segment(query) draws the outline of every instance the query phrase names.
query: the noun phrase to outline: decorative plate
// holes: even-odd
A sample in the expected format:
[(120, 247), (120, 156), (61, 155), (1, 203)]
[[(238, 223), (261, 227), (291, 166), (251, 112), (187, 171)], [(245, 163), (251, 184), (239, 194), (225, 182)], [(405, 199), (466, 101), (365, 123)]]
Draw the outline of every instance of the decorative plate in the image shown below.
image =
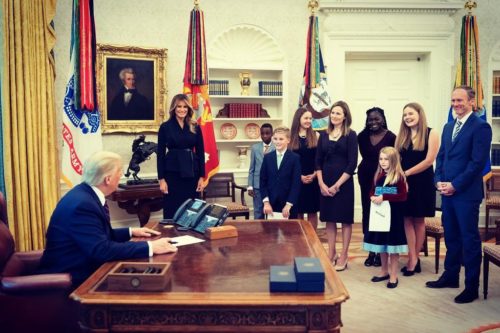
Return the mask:
[(231, 140), (235, 138), (237, 134), (237, 129), (235, 125), (231, 123), (225, 123), (221, 125), (220, 132), (223, 139), (226, 139)]
[(250, 139), (256, 139), (260, 137), (260, 128), (258, 124), (254, 123), (248, 123), (245, 127), (245, 132), (246, 136)]

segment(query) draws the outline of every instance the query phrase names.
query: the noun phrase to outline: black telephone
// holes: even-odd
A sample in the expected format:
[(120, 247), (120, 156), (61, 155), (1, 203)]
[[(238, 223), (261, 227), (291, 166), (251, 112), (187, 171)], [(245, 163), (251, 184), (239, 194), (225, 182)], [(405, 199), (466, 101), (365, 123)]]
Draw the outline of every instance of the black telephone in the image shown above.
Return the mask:
[(229, 214), (227, 207), (215, 204), (207, 204), (205, 201), (197, 199), (188, 199), (177, 210), (172, 220), (163, 220), (159, 223), (166, 224), (174, 224), (178, 225), (178, 230), (187, 230), (192, 229), (197, 232), (204, 233), (206, 228), (222, 225)]
[(195, 225), (193, 230), (200, 233), (204, 233), (207, 228), (222, 225), (225, 221), (229, 214), (227, 207), (215, 204), (211, 204), (204, 217)]

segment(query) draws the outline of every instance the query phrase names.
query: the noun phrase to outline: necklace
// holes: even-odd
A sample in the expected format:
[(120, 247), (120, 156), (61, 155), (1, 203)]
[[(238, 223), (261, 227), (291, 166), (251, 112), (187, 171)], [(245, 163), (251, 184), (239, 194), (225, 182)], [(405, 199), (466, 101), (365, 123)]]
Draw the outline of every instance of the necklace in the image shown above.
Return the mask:
[(341, 135), (342, 134), (341, 130), (335, 131), (337, 130), (333, 130), (330, 135), (333, 140), (337, 140)]

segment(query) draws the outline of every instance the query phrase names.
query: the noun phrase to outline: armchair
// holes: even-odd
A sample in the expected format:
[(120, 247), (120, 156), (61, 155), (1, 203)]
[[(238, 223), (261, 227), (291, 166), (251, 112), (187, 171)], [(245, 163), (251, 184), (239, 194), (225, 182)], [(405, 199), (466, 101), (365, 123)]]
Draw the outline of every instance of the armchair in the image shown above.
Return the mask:
[(492, 177), (488, 180), (486, 184), (485, 201), (485, 239), (488, 239), (489, 235), (488, 234), (490, 215), (489, 216), (490, 210), (500, 210), (500, 173), (497, 172), (493, 172)]
[[(68, 296), (72, 285), (70, 274), (35, 274), (43, 251), (16, 252), (13, 238), (6, 224), (0, 220), (0, 325), (2, 332), (78, 332), (76, 303), (70, 300)], [(6, 206), (0, 206), (0, 210)]]
[[(231, 198), (231, 201), (220, 202), (220, 204), (226, 206), (229, 212), (229, 216), (234, 219), (238, 216), (244, 216), (248, 221), (249, 217), (249, 209), (245, 202), (244, 193), (246, 192), (246, 188), (238, 185), (234, 182), (234, 173), (219, 173), (211, 177), (208, 185), (203, 192), (203, 199), (212, 198)], [(235, 193), (236, 189), (240, 190), (240, 203), (236, 202), (236, 197)]]

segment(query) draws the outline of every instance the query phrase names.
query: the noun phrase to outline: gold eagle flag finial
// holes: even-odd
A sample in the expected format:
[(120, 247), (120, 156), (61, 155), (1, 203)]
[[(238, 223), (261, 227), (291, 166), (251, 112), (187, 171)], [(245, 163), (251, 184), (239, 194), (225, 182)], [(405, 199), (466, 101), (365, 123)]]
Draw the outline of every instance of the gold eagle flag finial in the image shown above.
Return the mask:
[(199, 0), (194, 0), (194, 5), (197, 9), (199, 6)]
[(468, 13), (468, 15), (471, 15), (472, 13), (473, 9), (477, 8), (477, 2), (474, 0), (467, 0), (464, 6)]
[(311, 15), (315, 15), (315, 13), (317, 9), (319, 6), (319, 1), (317, 0), (309, 0), (308, 3), (308, 7), (311, 13)]

